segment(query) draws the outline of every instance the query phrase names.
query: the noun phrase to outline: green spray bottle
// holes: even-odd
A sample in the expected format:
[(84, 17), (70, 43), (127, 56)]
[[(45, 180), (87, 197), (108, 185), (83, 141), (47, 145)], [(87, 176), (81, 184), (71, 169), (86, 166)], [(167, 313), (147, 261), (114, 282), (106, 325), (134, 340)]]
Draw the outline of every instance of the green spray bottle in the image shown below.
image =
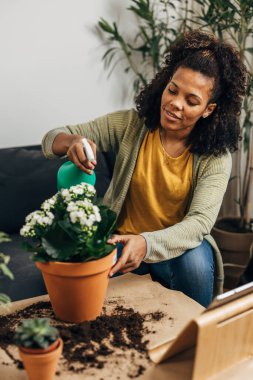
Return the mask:
[[(96, 181), (96, 177), (94, 169), (90, 175), (80, 170), (75, 164), (70, 161), (66, 161), (59, 169), (57, 175), (57, 185), (58, 191), (64, 188), (69, 188), (72, 186), (77, 185), (83, 182), (87, 183), (94, 186)], [(92, 162), (94, 159), (94, 155), (90, 145), (85, 137), (82, 141), (83, 146), (87, 159)]]

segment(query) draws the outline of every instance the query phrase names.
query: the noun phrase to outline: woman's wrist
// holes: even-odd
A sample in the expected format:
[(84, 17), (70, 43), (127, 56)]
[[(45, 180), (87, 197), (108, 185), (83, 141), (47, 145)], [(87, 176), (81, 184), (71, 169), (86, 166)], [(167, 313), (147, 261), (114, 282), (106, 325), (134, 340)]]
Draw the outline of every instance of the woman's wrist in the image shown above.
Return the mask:
[(67, 151), (74, 141), (80, 140), (81, 141), (82, 140), (82, 136), (69, 134), (61, 133), (59, 133), (55, 138), (52, 145), (52, 152), (56, 155), (61, 156), (66, 155)]

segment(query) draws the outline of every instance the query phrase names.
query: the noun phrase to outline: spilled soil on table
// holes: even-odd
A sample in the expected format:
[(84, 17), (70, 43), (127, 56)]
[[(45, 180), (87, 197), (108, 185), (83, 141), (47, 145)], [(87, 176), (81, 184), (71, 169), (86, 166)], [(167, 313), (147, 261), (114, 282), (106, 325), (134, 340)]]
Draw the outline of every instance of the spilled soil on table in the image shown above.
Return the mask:
[[(116, 354), (114, 357), (114, 365), (117, 366), (117, 355), (124, 361), (129, 360), (129, 351), (130, 353), (131, 367), (126, 374), (130, 378), (137, 378), (146, 370), (145, 365), (137, 363), (147, 363), (148, 359), (147, 354), (147, 347), (148, 341), (144, 337), (151, 333), (156, 333), (144, 326), (145, 322), (149, 321), (159, 321), (164, 317), (164, 313), (159, 311), (152, 313), (141, 314), (135, 311), (131, 308), (127, 308), (116, 304), (110, 314), (106, 314), (106, 310), (104, 307), (102, 315), (95, 320), (78, 324), (71, 324), (60, 321), (55, 318), (50, 302), (39, 302), (9, 315), (0, 317), (0, 346), (12, 360), (19, 370), (23, 368), (22, 362), (14, 357), (10, 349), (13, 344), (13, 337), (16, 326), (19, 325), (22, 319), (41, 317), (46, 317), (51, 319), (51, 324), (58, 328), (64, 343), (62, 362), (64, 368), (69, 371), (74, 373), (78, 373), (88, 369), (102, 369), (107, 363), (108, 359), (112, 355)], [(9, 363), (1, 363), (7, 365)], [(57, 375), (61, 375), (58, 371)], [(116, 378), (120, 379), (120, 375)]]

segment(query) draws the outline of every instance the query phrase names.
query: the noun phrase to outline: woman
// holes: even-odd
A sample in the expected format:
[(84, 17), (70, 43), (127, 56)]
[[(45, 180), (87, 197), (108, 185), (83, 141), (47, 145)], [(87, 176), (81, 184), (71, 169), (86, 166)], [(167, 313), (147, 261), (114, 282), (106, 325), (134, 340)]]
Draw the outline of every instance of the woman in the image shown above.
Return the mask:
[(164, 66), (151, 82), (140, 93), (136, 99), (136, 110), (119, 111), (99, 118), (89, 123), (52, 130), (44, 137), (42, 147), (46, 157), (51, 158), (66, 154), (81, 170), (91, 173), (97, 161), (89, 162), (83, 150), (81, 139), (87, 137), (95, 155), (97, 149), (103, 151), (115, 151), (116, 161), (112, 180), (103, 202), (117, 212), (117, 234), (110, 239), (110, 243), (122, 243), (118, 261), (111, 270), (111, 276), (118, 272), (125, 273), (132, 271), (139, 274), (150, 273), (152, 278), (168, 288), (181, 291), (204, 306), (210, 303), (213, 296), (222, 291), (223, 275), (222, 260), (218, 249), (210, 234), (218, 214), (231, 172), (231, 152), (235, 151), (240, 134), (238, 124), (238, 118), (247, 83), (247, 72), (238, 54), (230, 45), (221, 43), (213, 36), (196, 30), (186, 34), (173, 45), (165, 58)]

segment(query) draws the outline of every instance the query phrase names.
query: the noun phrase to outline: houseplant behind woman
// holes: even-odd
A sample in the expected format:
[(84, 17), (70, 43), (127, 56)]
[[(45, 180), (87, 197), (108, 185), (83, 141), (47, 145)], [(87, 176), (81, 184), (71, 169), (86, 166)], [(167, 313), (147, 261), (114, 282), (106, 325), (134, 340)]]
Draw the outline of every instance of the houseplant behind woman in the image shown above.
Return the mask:
[(95, 155), (97, 149), (103, 151), (115, 151), (116, 161), (112, 180), (103, 202), (110, 206), (117, 214), (117, 234), (110, 239), (109, 243), (121, 243), (118, 261), (112, 269), (110, 275), (132, 271), (138, 274), (150, 273), (152, 278), (168, 288), (181, 291), (204, 306), (211, 302), (213, 295), (222, 292), (223, 276), (222, 260), (218, 248), (210, 234), (218, 214), (231, 171), (231, 152), (236, 150), (240, 132), (237, 121), (247, 83), (247, 71), (238, 54), (231, 45), (219, 42), (215, 36), (195, 30), (186, 34), (175, 43), (164, 58), (164, 64), (161, 70), (136, 98), (136, 110), (121, 111), (106, 115), (88, 123), (51, 130), (45, 135), (42, 145), (45, 156), (49, 158), (55, 158), (66, 154), (73, 163), (82, 170), (88, 173), (93, 170), (96, 162), (90, 163), (84, 153), (82, 147), (82, 138), (87, 137)]

